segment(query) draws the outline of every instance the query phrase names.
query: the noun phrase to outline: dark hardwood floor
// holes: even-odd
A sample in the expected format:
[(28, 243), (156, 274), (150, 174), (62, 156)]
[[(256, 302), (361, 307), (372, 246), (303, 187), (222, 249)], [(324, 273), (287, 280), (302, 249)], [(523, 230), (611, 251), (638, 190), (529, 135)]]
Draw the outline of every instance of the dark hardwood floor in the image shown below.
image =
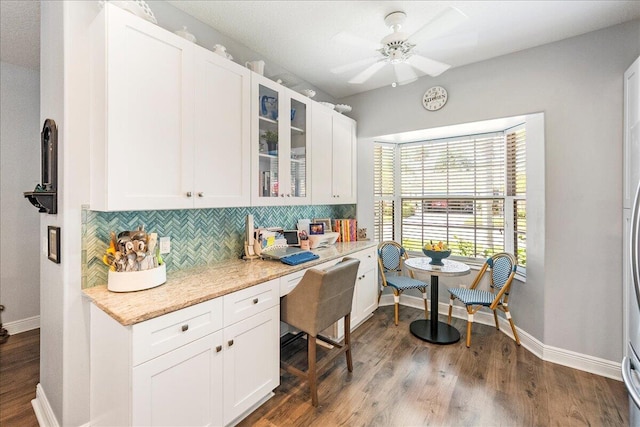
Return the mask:
[(0, 345), (0, 426), (14, 427), (26, 427), (39, 426), (30, 401), (35, 398), (36, 386), (39, 380), (40, 329), (33, 330), (10, 336), (6, 343)]
[[(622, 382), (542, 361), (493, 327), (475, 324), (471, 349), (465, 347), (465, 320), (455, 319), (451, 323), (464, 333), (461, 342), (445, 346), (429, 344), (414, 337), (409, 332), (409, 323), (423, 315), (423, 311), (401, 306), (401, 320), (397, 328), (393, 323), (393, 306), (379, 308), (369, 320), (352, 334), (354, 372), (349, 376), (344, 358), (337, 358), (332, 367), (319, 380), (319, 408), (314, 408), (310, 403), (308, 387), (296, 377), (284, 372), (273, 397), (242, 422), (241, 426), (423, 426), (427, 425), (478, 426), (628, 426), (628, 404), (626, 391)], [(301, 368), (305, 367), (306, 341), (299, 340), (283, 350), (281, 357)], [(324, 350), (318, 350), (318, 358), (322, 356)]]
[[(463, 339), (454, 345), (438, 346), (417, 339), (409, 333), (409, 323), (424, 314), (421, 310), (401, 307), (400, 325), (393, 326), (393, 307), (380, 307), (373, 316), (353, 333), (354, 373), (349, 375), (343, 358), (338, 358), (319, 381), (319, 408), (311, 406), (307, 385), (292, 375), (284, 373), (273, 397), (242, 422), (240, 426), (421, 426), (425, 425), (484, 426), (628, 426), (628, 403), (624, 383), (540, 360), (493, 327), (475, 324), (472, 346), (469, 350), (464, 345), (465, 321), (454, 318), (453, 325), (463, 332)], [(39, 329), (10, 337), (8, 342), (0, 346), (0, 426), (38, 426), (30, 401), (35, 397), (35, 389), (39, 376)], [(305, 366), (305, 340), (298, 340), (283, 350), (282, 357), (301, 368)], [(321, 358), (325, 351), (319, 347), (318, 354)]]

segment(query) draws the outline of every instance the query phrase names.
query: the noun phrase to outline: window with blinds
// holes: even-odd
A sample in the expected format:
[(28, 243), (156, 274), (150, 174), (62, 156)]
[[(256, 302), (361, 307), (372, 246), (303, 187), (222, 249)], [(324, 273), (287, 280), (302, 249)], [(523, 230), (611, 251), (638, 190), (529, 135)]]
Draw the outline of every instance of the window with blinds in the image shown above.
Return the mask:
[(395, 193), (394, 189), (395, 179), (395, 154), (396, 148), (395, 144), (390, 144), (376, 143), (374, 149), (374, 237), (377, 241), (394, 240), (394, 201)]
[(423, 245), (430, 240), (448, 242), (454, 256), (472, 259), (484, 259), (491, 254), (506, 251), (516, 255), (519, 265), (526, 266), (526, 136), (524, 124), (502, 132), (399, 144), (377, 144), (374, 150), (375, 174), (375, 239), (393, 239), (395, 228), (399, 227), (402, 245), (409, 251), (420, 251)]

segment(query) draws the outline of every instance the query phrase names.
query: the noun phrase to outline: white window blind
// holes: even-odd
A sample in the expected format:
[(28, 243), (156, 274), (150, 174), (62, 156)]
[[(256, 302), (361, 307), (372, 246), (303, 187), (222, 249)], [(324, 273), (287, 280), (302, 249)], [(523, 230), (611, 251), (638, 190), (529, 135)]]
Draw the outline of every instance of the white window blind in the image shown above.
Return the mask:
[(505, 245), (504, 201), (506, 180), (505, 140), (502, 132), (423, 142), (400, 146), (401, 175), (400, 180), (402, 203), (402, 244), (409, 250), (420, 251), (424, 243), (431, 240), (448, 242), (454, 255), (472, 258), (483, 258), (493, 253), (504, 251)]
[(522, 126), (508, 133), (506, 137), (507, 151), (507, 177), (508, 195), (513, 201), (513, 252), (517, 259), (519, 265), (526, 266), (526, 129)]
[(394, 239), (394, 201), (395, 193), (394, 189), (395, 181), (395, 156), (396, 146), (392, 144), (377, 143), (374, 148), (374, 239), (381, 241)]

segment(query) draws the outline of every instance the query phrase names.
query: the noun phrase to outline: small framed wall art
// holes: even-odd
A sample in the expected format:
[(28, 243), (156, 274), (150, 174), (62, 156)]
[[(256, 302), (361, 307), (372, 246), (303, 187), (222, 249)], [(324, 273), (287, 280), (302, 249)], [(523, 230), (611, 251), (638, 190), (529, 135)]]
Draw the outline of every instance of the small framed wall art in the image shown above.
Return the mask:
[(55, 263), (59, 264), (61, 262), (60, 257), (60, 228), (53, 226), (48, 226), (48, 259)]

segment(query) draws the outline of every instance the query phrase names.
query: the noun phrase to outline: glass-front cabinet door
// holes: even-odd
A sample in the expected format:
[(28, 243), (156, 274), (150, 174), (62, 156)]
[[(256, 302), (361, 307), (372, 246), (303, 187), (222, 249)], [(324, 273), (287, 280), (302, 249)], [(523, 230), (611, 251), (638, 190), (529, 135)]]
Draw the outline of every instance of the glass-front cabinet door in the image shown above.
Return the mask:
[(310, 145), (308, 127), (310, 120), (309, 99), (253, 72), (252, 77), (252, 142), (253, 166), (252, 205), (285, 205), (310, 203), (310, 189), (309, 158)]

